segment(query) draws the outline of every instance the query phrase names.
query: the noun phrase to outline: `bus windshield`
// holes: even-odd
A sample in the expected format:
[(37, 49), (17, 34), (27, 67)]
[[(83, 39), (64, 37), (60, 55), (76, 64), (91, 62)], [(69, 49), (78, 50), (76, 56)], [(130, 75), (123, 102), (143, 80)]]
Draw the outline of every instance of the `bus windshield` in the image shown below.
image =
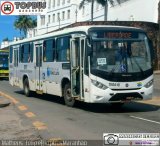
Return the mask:
[(0, 54), (0, 69), (8, 69), (8, 55), (4, 55)]
[(109, 74), (107, 75), (123, 74), (127, 75), (128, 74), (132, 75), (134, 73), (139, 73), (140, 76), (144, 76), (145, 72), (151, 69), (151, 61), (150, 50), (147, 37), (144, 33), (134, 33), (133, 37), (132, 34), (124, 34), (127, 36), (123, 37), (123, 34), (117, 33), (116, 35), (115, 31), (113, 34), (104, 34), (107, 35), (107, 38), (100, 38), (96, 37), (96, 38), (93, 37), (91, 42), (91, 46), (92, 52), (90, 56), (91, 56), (91, 71), (95, 73), (96, 71), (97, 73), (101, 71), (106, 72)]

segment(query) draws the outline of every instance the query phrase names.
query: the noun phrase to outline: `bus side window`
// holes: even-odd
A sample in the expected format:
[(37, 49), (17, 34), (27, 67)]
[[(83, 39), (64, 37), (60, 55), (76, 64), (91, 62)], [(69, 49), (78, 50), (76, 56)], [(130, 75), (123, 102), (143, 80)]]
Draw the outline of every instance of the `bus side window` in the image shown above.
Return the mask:
[(56, 46), (57, 44), (56, 53), (56, 57), (57, 61), (61, 61), (64, 62), (69, 61), (70, 57), (70, 44), (69, 46), (70, 42), (70, 37), (68, 36), (64, 36), (66, 37), (58, 38), (56, 44), (57, 42)]
[(46, 41), (44, 41), (43, 44), (43, 61), (46, 62)]
[(21, 45), (20, 49), (21, 51), (20, 50), (21, 55), (20, 58), (20, 62), (22, 62), (23, 64), (24, 60), (24, 45)]
[(28, 58), (29, 56), (28, 60), (31, 62), (33, 62), (33, 43), (30, 43), (29, 50), (29, 55)]
[(55, 40), (53, 39), (48, 40), (44, 41), (43, 46), (43, 61), (46, 62), (53, 62), (54, 61), (55, 51)]

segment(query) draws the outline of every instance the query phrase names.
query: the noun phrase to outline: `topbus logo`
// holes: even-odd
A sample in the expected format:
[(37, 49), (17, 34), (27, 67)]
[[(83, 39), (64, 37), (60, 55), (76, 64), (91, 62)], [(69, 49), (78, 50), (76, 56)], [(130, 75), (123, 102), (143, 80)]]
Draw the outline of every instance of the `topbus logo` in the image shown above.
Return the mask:
[(1, 15), (45, 15), (47, 11), (46, 6), (46, 2), (38, 1), (40, 2), (34, 1), (21, 1), (23, 2), (19, 1), (1, 1)]

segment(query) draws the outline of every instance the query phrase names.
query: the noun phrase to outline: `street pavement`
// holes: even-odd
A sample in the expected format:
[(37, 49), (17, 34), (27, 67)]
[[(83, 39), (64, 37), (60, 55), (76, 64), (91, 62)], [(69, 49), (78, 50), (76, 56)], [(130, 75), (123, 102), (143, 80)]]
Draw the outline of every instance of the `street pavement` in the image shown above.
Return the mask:
[[(120, 109), (114, 109), (108, 104), (86, 104), (78, 102), (75, 108), (71, 108), (63, 105), (63, 101), (61, 98), (49, 95), (45, 95), (41, 96), (36, 94), (29, 98), (24, 96), (22, 91), (19, 88), (10, 86), (8, 81), (0, 81), (0, 93), (5, 96), (12, 101), (11, 105), (4, 108), (0, 108), (0, 115), (4, 115), (0, 119), (0, 124), (4, 125), (5, 129), (0, 127), (0, 134), (2, 130), (7, 129), (8, 126), (5, 127), (7, 121), (6, 117), (11, 117), (7, 120), (15, 122), (7, 122), (10, 126), (13, 124), (14, 129), (20, 129), (21, 134), (26, 131), (34, 131), (26, 135), (27, 138), (33, 137), (31, 135), (33, 134), (35, 138), (42, 138), (44, 137), (49, 139), (53, 138), (72, 139), (76, 139), (97, 140), (102, 139), (103, 133), (117, 133), (121, 132), (132, 133), (143, 133), (141, 132), (155, 133), (160, 131), (160, 75), (156, 73), (154, 83), (154, 96), (153, 100), (142, 102), (138, 102), (128, 103)], [(19, 127), (17, 123), (21, 120), (25, 122), (19, 122), (22, 123), (28, 123), (29, 127), (24, 124)], [(22, 138), (15, 134), (14, 133), (15, 137), (10, 136), (10, 138)], [(22, 113), (21, 117), (19, 113)], [(36, 128), (36, 131), (32, 130)], [(23, 139), (25, 137), (24, 133)], [(11, 109), (11, 113), (9, 112)], [(6, 136), (8, 132), (7, 130)]]

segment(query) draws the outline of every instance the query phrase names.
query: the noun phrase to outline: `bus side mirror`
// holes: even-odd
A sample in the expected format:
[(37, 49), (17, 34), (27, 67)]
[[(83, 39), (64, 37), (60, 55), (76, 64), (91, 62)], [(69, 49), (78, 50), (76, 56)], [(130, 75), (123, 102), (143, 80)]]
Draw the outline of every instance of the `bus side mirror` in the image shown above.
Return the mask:
[(152, 41), (149, 39), (149, 45), (151, 57), (151, 61), (154, 61), (155, 56), (155, 52)]

